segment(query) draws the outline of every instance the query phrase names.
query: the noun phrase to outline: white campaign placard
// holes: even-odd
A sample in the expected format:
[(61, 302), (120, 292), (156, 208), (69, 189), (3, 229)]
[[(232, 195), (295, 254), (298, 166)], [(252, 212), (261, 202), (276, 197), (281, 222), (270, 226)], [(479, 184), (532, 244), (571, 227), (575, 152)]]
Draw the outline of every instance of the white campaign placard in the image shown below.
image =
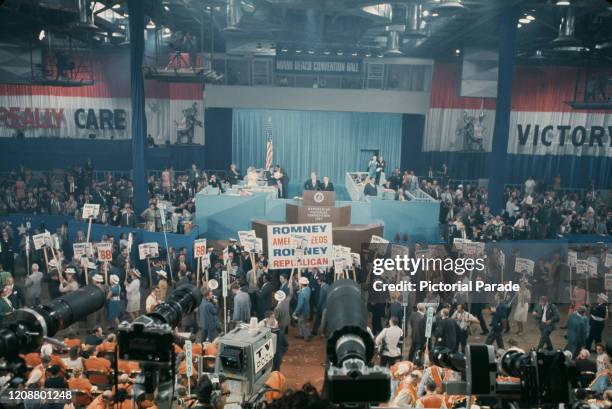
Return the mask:
[(605, 276), (605, 290), (607, 291), (611, 291), (612, 289), (612, 273), (606, 273)]
[(342, 271), (343, 270), (347, 267), (345, 263), (345, 259), (343, 255), (336, 255), (334, 258), (334, 268), (336, 272)]
[(356, 267), (360, 267), (361, 265), (361, 259), (360, 254), (356, 253), (350, 253), (352, 258), (352, 262)]
[(112, 260), (112, 252), (113, 248), (111, 243), (106, 243), (102, 242), (104, 243), (97, 243), (96, 245), (98, 257), (99, 261), (106, 262), (111, 262)]
[(192, 376), (193, 370), (192, 346), (192, 342), (190, 340), (186, 340), (184, 346), (185, 354), (186, 370), (186, 374), (188, 378)]
[(95, 204), (86, 203), (83, 207), (82, 217), (83, 219), (96, 218), (98, 217), (100, 206), (99, 204)]
[(580, 259), (576, 261), (576, 273), (579, 274), (584, 274), (584, 275), (588, 274), (589, 268), (588, 261), (586, 260)]
[(470, 240), (461, 238), (454, 238), (453, 241), (453, 246), (456, 251), (461, 252), (464, 250), (464, 244), (470, 242)]
[(587, 270), (589, 277), (594, 278), (598, 276), (598, 263), (593, 261), (587, 261)]
[(485, 247), (485, 243), (483, 242), (473, 242), (469, 241), (471, 242), (464, 242), (462, 245), (462, 252), (466, 254), (468, 256), (475, 257), (484, 255)]
[(32, 238), (35, 250), (39, 250), (41, 249), (47, 244), (46, 233), (42, 233), (42, 234), (33, 235)]
[(241, 245), (245, 246), (245, 242), (249, 242), (253, 241), (256, 237), (255, 231), (253, 230), (250, 230), (246, 231), (238, 231), (239, 240), (241, 244)]
[(254, 251), (259, 254), (263, 253), (263, 240), (260, 238), (256, 238), (255, 245), (255, 249)]
[(224, 298), (227, 297), (228, 293), (228, 272), (225, 270), (223, 270), (222, 273), (222, 294)]
[(372, 235), (371, 238), (370, 243), (369, 250), (382, 253), (386, 252), (389, 241), (385, 239), (382, 237), (376, 235)]
[(572, 250), (568, 250), (567, 260), (569, 268), (570, 267), (574, 267), (576, 266), (576, 262), (578, 258), (577, 256), (577, 252)]
[(152, 242), (148, 243), (142, 243), (138, 245), (139, 257), (140, 260), (144, 260), (148, 257), (153, 258), (155, 258), (159, 256), (159, 244), (156, 242)]
[(534, 261), (529, 259), (517, 257), (515, 261), (515, 272), (519, 273), (523, 273), (524, 272), (530, 275), (533, 275), (534, 267)]
[(73, 244), (73, 248), (74, 258), (79, 259), (85, 257), (89, 258), (89, 257), (93, 256), (93, 250), (92, 243), (88, 242), (84, 242), (82, 243), (75, 243)]
[[(307, 224), (293, 224), (271, 225), (267, 226), (267, 247), (269, 263), (268, 268), (271, 269), (329, 267), (333, 264), (333, 250), (332, 227), (332, 223), (309, 223)], [(300, 247), (303, 253), (298, 259), (294, 239), (296, 235), (305, 237), (298, 240), (305, 245)]]
[(207, 252), (207, 240), (205, 239), (198, 239), (194, 241), (194, 258), (200, 258), (206, 256)]
[(266, 343), (256, 350), (254, 356), (254, 363), (255, 373), (259, 372), (262, 369), (273, 359), (274, 355), (274, 351), (272, 343), (272, 337)]
[(429, 307), (427, 308), (426, 321), (425, 335), (426, 339), (431, 337), (433, 322), (434, 309), (433, 307)]

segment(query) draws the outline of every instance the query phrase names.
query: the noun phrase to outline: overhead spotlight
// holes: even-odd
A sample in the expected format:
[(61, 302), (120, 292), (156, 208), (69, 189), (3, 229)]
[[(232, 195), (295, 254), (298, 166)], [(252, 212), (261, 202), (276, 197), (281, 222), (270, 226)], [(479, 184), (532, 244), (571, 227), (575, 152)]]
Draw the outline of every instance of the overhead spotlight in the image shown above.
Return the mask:
[(155, 22), (154, 24), (153, 20), (149, 20), (149, 21), (146, 26), (147, 29), (155, 29), (156, 27)]
[(296, 54), (301, 54), (302, 50), (301, 49), (297, 49), (295, 50)]
[(126, 27), (125, 24), (119, 24), (118, 27), (123, 30), (125, 30)]
[(171, 29), (166, 27), (166, 28), (163, 29), (162, 33), (162, 37), (165, 38), (170, 37), (172, 33), (171, 34)]
[(43, 41), (46, 36), (45, 30), (41, 30), (38, 36), (39, 41)]
[(338, 56), (342, 56), (344, 54), (343, 51), (338, 51), (337, 54)]
[(461, 0), (440, 0), (438, 4), (433, 5), (431, 8), (432, 16), (440, 15), (449, 16), (453, 15), (467, 11), (467, 8), (462, 4)]
[(521, 22), (520, 24), (519, 22), (517, 25), (517, 28), (521, 28), (522, 26)]
[(288, 49), (283, 47), (281, 50), (281, 52), (285, 53), (288, 52)]
[(455, 52), (456, 55), (458, 55), (462, 52), (461, 51), (460, 49), (456, 49)]
[(169, 12), (170, 10), (169, 6), (168, 5), (164, 5), (163, 7), (166, 12)]
[(528, 24), (532, 21), (530, 20), (525, 17), (518, 19), (519, 23), (524, 24)]
[(556, 6), (570, 6), (570, 0), (557, 0), (556, 2)]
[(424, 17), (426, 17), (430, 15), (429, 11), (427, 10), (423, 10), (422, 15)]
[(312, 55), (316, 52), (315, 51), (311, 49), (312, 50), (308, 50), (308, 54)]
[(329, 55), (332, 53), (328, 50), (325, 50), (324, 53), (325, 55)]
[(371, 54), (368, 50), (365, 54), (365, 57), (371, 57)]
[(204, 8), (208, 11), (210, 11), (212, 9), (211, 6), (207, 6)]
[(112, 7), (112, 9), (116, 10), (120, 8), (121, 6), (121, 4), (117, 3), (118, 4), (114, 4)]
[(535, 17), (531, 15), (526, 15), (526, 17), (525, 18), (531, 21), (534, 21), (535, 19)]
[(433, 17), (438, 17), (439, 15), (439, 14), (435, 12), (430, 15)]
[(355, 57), (359, 54), (356, 52), (352, 52), (352, 54), (351, 55)]

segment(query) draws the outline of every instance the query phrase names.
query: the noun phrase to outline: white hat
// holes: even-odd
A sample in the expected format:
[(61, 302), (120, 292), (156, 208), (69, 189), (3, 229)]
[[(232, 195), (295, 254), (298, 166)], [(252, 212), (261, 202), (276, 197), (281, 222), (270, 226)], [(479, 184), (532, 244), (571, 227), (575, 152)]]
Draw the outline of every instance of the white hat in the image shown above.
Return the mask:
[(96, 264), (90, 261), (88, 261), (87, 266), (88, 269), (92, 270), (97, 268)]
[(51, 344), (47, 343), (46, 343), (41, 346), (40, 353), (41, 356), (51, 356), (53, 351), (53, 348)]
[(597, 298), (602, 300), (607, 303), (608, 301), (608, 296), (605, 294), (603, 293), (599, 293), (601, 294), (598, 294)]
[(236, 242), (238, 241), (234, 238), (229, 238), (229, 242)]
[(213, 290), (217, 289), (219, 286), (219, 285), (218, 281), (214, 279), (210, 279), (208, 282), (208, 289)]
[(110, 278), (110, 283), (114, 285), (118, 284), (119, 282), (119, 277), (116, 275), (111, 275)]
[(94, 282), (102, 283), (104, 280), (103, 276), (99, 274), (95, 274), (92, 279), (93, 279)]
[(53, 259), (48, 262), (48, 265), (51, 267), (57, 267), (57, 260)]
[(156, 274), (163, 277), (163, 278), (167, 278), (167, 273), (163, 270), (158, 270)]
[(138, 277), (139, 278), (141, 277), (141, 273), (136, 269), (132, 269), (131, 273), (132, 273)]
[(286, 295), (284, 291), (280, 290), (279, 290), (274, 293), (274, 297), (276, 301), (281, 302), (286, 298)]
[(67, 275), (69, 274), (74, 275), (76, 272), (74, 268), (73, 267), (69, 267), (67, 268), (66, 268), (64, 273)]
[(299, 282), (300, 285), (309, 285), (309, 281), (307, 277), (300, 277)]

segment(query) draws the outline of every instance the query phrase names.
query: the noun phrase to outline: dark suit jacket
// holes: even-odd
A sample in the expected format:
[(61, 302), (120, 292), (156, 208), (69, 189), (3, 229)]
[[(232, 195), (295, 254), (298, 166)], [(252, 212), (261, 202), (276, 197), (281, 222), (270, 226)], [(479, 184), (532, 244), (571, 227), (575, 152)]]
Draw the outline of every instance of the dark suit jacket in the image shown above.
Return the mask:
[(452, 351), (456, 350), (457, 344), (457, 323), (453, 320), (449, 318), (444, 318), (446, 319), (441, 319), (436, 322), (435, 332), (435, 336), (438, 341), (437, 345), (442, 345), (448, 348)]
[(334, 187), (332, 182), (329, 182), (326, 187), (323, 183), (320, 183), (319, 188), (319, 190), (326, 191), (334, 191)]
[(128, 214), (127, 212), (123, 212), (121, 216), (121, 226), (126, 227), (135, 227), (136, 219), (136, 215), (132, 212)]
[(369, 183), (368, 182), (365, 186), (364, 191), (364, 195), (367, 196), (377, 196), (377, 187), (375, 186), (373, 186)]
[(409, 320), (411, 328), (412, 333), (411, 334), (411, 339), (413, 343), (417, 343), (424, 344), (425, 342), (425, 326), (426, 322), (425, 315), (418, 312), (411, 313), (411, 315)]
[(310, 179), (308, 179), (304, 184), (304, 190), (320, 190), (320, 183), (318, 180), (313, 184), (312, 180)]
[(256, 305), (257, 311), (257, 316), (260, 320), (264, 318), (266, 311), (273, 310), (272, 304), (273, 290), (273, 286), (270, 282), (266, 282), (262, 287), (257, 294), (257, 301)]
[(538, 304), (534, 311), (535, 311), (536, 315), (536, 319), (538, 320), (538, 324), (541, 330), (546, 330), (544, 329), (552, 330), (555, 328), (556, 324), (559, 320), (559, 312), (557, 306), (549, 303), (547, 306), (546, 315), (544, 319), (546, 321), (551, 321), (548, 325), (542, 322), (542, 318), (543, 308), (542, 306)]

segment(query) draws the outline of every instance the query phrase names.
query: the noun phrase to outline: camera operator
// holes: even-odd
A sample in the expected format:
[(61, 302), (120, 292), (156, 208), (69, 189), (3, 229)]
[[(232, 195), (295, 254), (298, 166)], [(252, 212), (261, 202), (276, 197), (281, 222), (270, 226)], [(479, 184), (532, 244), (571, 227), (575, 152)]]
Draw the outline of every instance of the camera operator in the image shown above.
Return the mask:
[(196, 388), (196, 393), (197, 401), (190, 406), (190, 409), (223, 409), (226, 402), (226, 398), (229, 394), (225, 381), (225, 377), (221, 376), (219, 378), (218, 383), (214, 382), (208, 375), (202, 375), (198, 381)]

